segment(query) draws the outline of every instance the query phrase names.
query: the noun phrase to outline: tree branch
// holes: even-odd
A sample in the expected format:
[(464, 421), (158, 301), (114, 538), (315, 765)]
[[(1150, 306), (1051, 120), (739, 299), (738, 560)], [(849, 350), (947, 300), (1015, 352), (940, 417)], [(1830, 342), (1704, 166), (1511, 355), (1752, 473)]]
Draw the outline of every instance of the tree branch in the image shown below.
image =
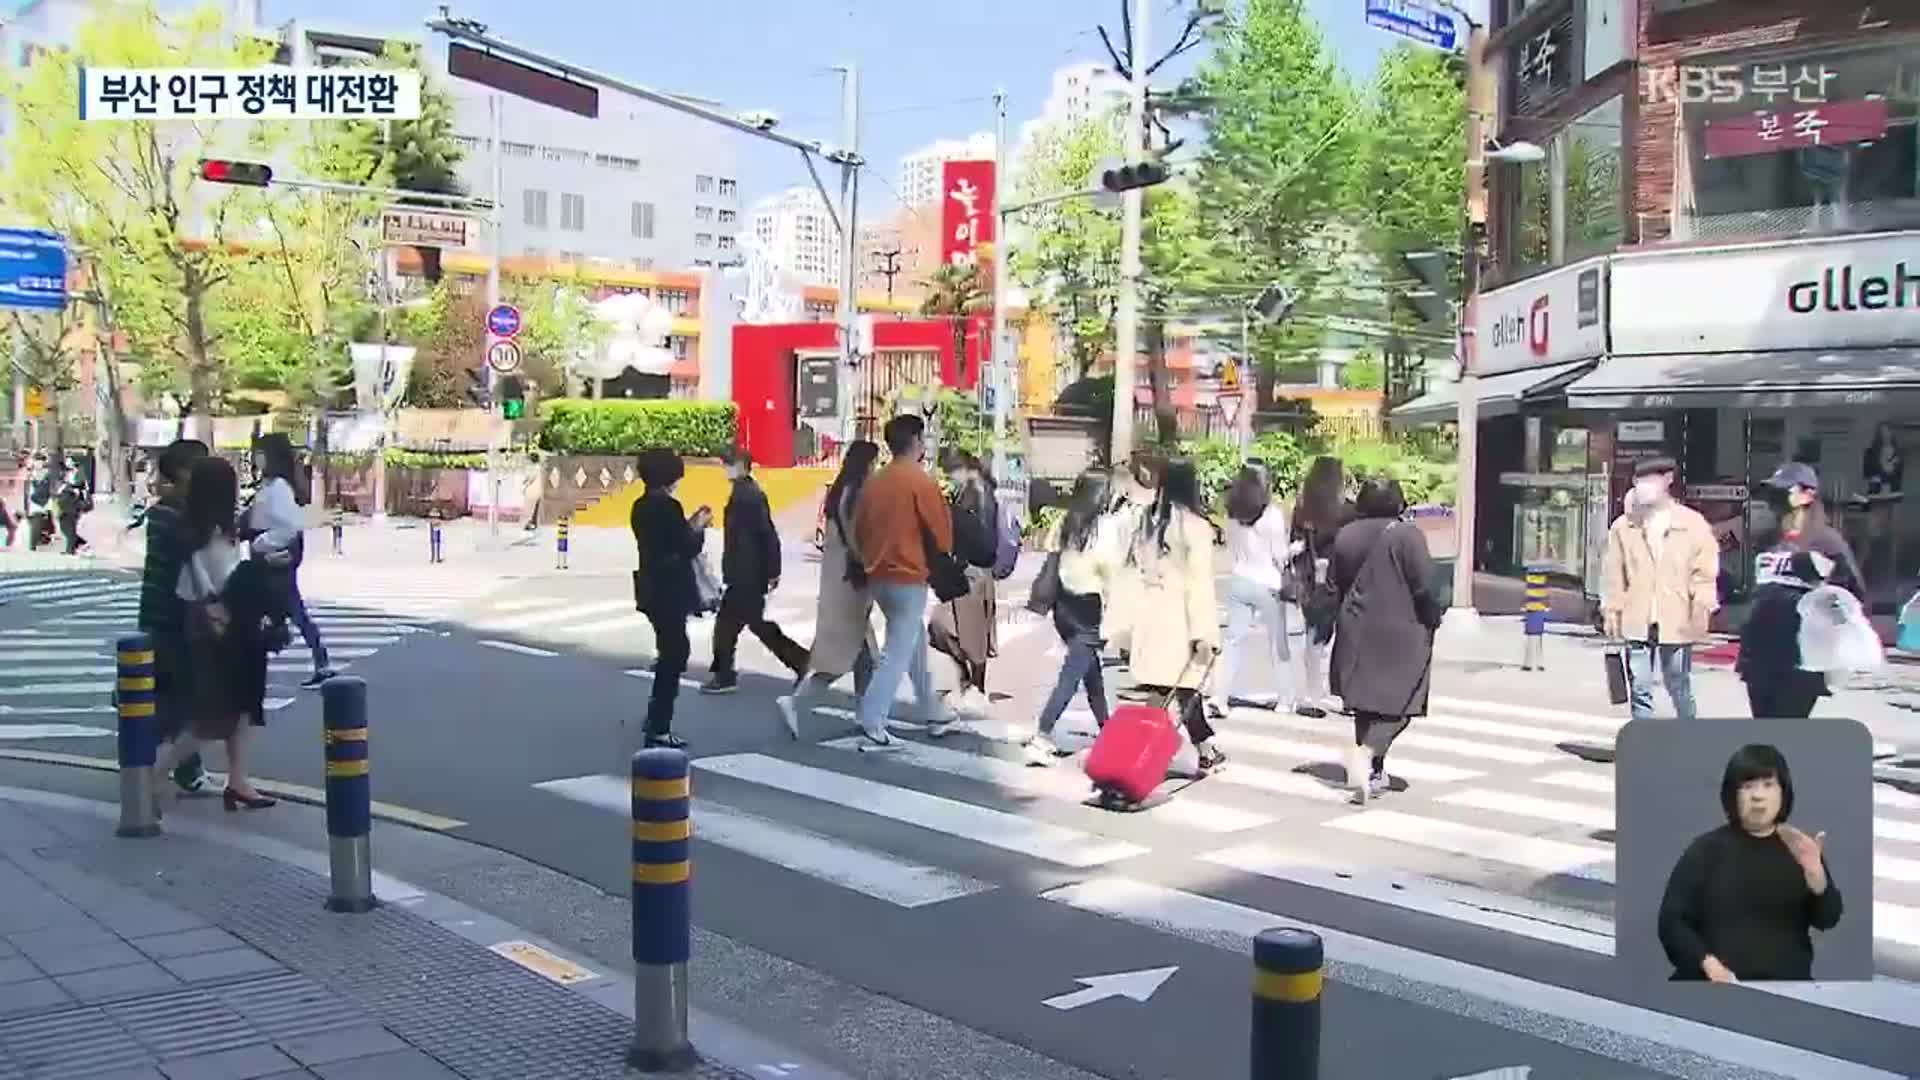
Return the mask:
[(1146, 73), (1150, 77), (1171, 60), (1199, 45), (1201, 40), (1194, 35), (1208, 17), (1204, 12), (1196, 11), (1189, 14), (1187, 21), (1173, 47), (1166, 53), (1147, 67)]

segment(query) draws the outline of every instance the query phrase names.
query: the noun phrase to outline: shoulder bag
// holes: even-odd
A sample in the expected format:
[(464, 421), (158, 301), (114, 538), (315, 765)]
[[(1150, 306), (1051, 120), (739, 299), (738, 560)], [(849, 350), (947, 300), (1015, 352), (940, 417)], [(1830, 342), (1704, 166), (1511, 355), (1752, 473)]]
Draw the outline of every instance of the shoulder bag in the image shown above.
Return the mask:
[(921, 528), (929, 572), (928, 583), (939, 602), (951, 602), (967, 595), (971, 589), (971, 584), (960, 561), (951, 554), (940, 550), (929, 529), (922, 523)]

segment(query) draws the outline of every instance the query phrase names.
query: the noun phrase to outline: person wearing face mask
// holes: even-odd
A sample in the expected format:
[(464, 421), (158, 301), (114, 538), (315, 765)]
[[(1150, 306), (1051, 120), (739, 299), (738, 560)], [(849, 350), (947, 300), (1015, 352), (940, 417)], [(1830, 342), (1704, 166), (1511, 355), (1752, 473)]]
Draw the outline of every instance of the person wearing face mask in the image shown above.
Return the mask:
[(1757, 557), (1752, 608), (1742, 631), (1737, 669), (1747, 687), (1752, 715), (1758, 718), (1807, 718), (1820, 697), (1830, 693), (1824, 673), (1801, 670), (1799, 601), (1812, 589), (1827, 583), (1849, 590), (1865, 604), (1864, 579), (1847, 541), (1828, 523), (1821, 499), (1819, 476), (1810, 465), (1792, 461), (1777, 468), (1765, 486), (1779, 522), (1777, 533)]
[(700, 603), (692, 561), (700, 556), (712, 513), (703, 505), (688, 518), (675, 495), (685, 470), (678, 454), (668, 449), (652, 449), (640, 453), (637, 467), (645, 489), (630, 511), (630, 526), (636, 541), (639, 565), (634, 575), (636, 609), (647, 617), (655, 637), (655, 660), (651, 692), (644, 728), (647, 747), (685, 748), (686, 743), (671, 731), (680, 682), (691, 653), (686, 621)]
[(1674, 968), (1673, 981), (1745, 982), (1812, 979), (1814, 953), (1810, 930), (1832, 930), (1842, 917), (1843, 901), (1824, 857), (1825, 832), (1809, 834), (1787, 823), (1793, 809), (1794, 791), (1788, 762), (1775, 746), (1751, 743), (1734, 752), (1724, 770), (1719, 796), (1727, 821), (1690, 842), (1670, 874), (1656, 920), (1659, 939)]
[(778, 586), (781, 574), (781, 545), (766, 496), (751, 475), (751, 460), (746, 450), (735, 448), (722, 459), (733, 486), (724, 516), (722, 573), (725, 589), (716, 619), (710, 680), (702, 688), (702, 694), (732, 693), (737, 689), (736, 652), (740, 630), (749, 629), (779, 660), (797, 675), (806, 670), (808, 650), (790, 639), (778, 625), (766, 617), (767, 596)]
[(1602, 561), (1603, 631), (1608, 638), (1625, 642), (1631, 719), (1650, 719), (1653, 714), (1653, 686), (1657, 670), (1680, 719), (1691, 720), (1697, 715), (1691, 684), (1692, 648), (1707, 637), (1711, 617), (1718, 606), (1718, 546), (1709, 523), (1696, 511), (1674, 500), (1670, 490), (1677, 464), (1672, 459), (1660, 458), (1639, 462), (1627, 510), (1610, 527)]

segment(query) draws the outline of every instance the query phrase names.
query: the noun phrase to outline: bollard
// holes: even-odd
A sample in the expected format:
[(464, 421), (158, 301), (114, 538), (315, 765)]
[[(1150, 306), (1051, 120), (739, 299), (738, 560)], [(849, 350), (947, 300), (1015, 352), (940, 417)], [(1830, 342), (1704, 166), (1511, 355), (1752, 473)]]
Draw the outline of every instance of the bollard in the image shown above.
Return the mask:
[(430, 563), (439, 564), (443, 562), (442, 549), (442, 535), (440, 521), (436, 518), (429, 521)]
[(343, 538), (344, 516), (342, 510), (336, 509), (331, 522), (332, 555), (343, 555)]
[(1543, 646), (1548, 614), (1547, 574), (1544, 570), (1528, 569), (1525, 576), (1524, 636), (1523, 671), (1544, 670)]
[(1324, 956), (1322, 941), (1316, 934), (1292, 928), (1278, 928), (1263, 931), (1254, 938), (1250, 1066), (1250, 1080), (1317, 1080), (1319, 1074), (1321, 1002)]
[(371, 910), (377, 903), (372, 891), (369, 844), (371, 816), (369, 747), (366, 708), (366, 684), (360, 677), (338, 676), (322, 685), (325, 738), (325, 814), (329, 839), (330, 895), (325, 906), (330, 912), (361, 913)]
[(120, 638), (117, 644), (117, 677), (115, 695), (118, 714), (117, 736), (120, 794), (120, 819), (115, 835), (122, 837), (151, 837), (161, 833), (156, 805), (155, 776), (159, 740), (157, 728), (155, 656), (150, 638), (143, 633)]
[(569, 519), (563, 517), (557, 524), (557, 544), (556, 569), (568, 569), (569, 535)]
[(658, 748), (639, 751), (632, 757), (632, 954), (635, 966), (635, 1037), (626, 1059), (630, 1066), (649, 1073), (688, 1070), (698, 1059), (688, 1039), (688, 963), (691, 945), (690, 906), (690, 778), (688, 756), (680, 750)]

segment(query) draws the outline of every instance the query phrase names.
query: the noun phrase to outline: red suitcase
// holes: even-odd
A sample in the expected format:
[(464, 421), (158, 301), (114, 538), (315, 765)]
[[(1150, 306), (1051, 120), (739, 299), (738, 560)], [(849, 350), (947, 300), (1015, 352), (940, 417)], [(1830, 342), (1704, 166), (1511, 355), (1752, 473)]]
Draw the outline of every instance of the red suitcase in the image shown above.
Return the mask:
[(1085, 772), (1105, 802), (1142, 803), (1167, 779), (1169, 767), (1182, 744), (1182, 734), (1168, 707), (1126, 703), (1113, 711), (1107, 724), (1101, 730), (1085, 760)]

